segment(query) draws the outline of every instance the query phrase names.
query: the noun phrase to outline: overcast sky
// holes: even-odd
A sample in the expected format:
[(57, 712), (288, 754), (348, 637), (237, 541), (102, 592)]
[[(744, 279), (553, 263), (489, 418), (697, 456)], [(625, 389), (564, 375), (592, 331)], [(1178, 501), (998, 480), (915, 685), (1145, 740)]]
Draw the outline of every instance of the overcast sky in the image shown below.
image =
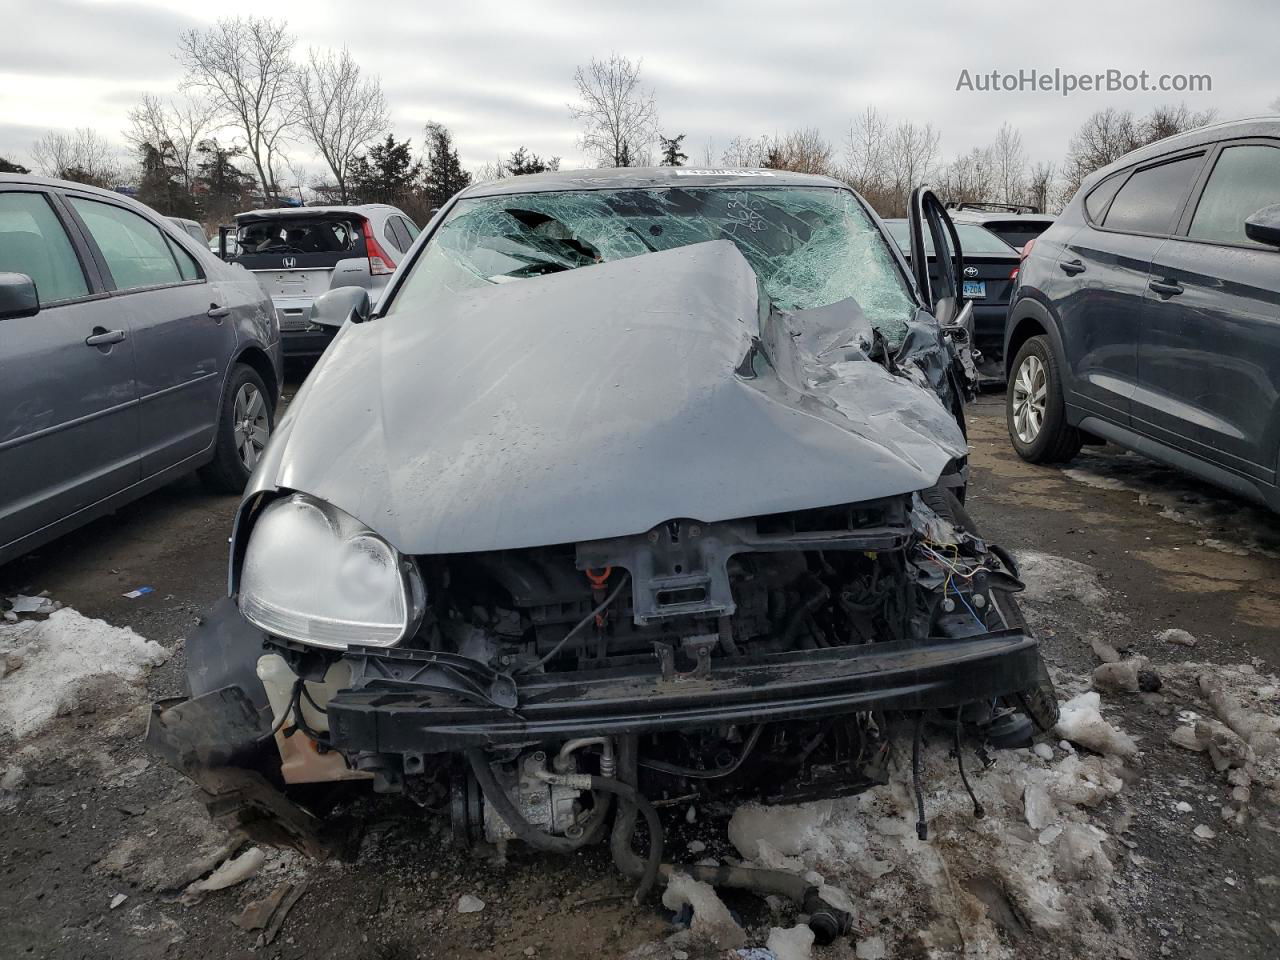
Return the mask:
[[(728, 139), (816, 125), (833, 141), (842, 142), (851, 117), (873, 104), (891, 118), (932, 122), (941, 130), (944, 159), (990, 140), (1004, 120), (1020, 128), (1031, 160), (1060, 160), (1072, 132), (1088, 114), (1107, 105), (1143, 111), (1158, 103), (1185, 100), (1193, 109), (1216, 108), (1223, 119), (1262, 113), (1280, 91), (1275, 69), (1280, 6), (1272, 0), (1105, 0), (1052, 4), (983, 0), (773, 2), (708, 0), (522, 0), (374, 0), (370, 2), (218, 0), (198, 5), (185, 0), (0, 0), (0, 154), (26, 160), (33, 142), (45, 129), (90, 126), (119, 142), (128, 110), (144, 92), (174, 94), (182, 77), (173, 56), (180, 31), (240, 12), (287, 18), (302, 51), (308, 46), (348, 46), (367, 70), (381, 75), (397, 134), (420, 142), (423, 123), (438, 119), (454, 132), (465, 166), (474, 167), (521, 146), (579, 165), (575, 125), (567, 110), (575, 65), (614, 51), (643, 60), (644, 77), (655, 92), (665, 134), (686, 133), (686, 150), (697, 164), (709, 139), (717, 156)], [(1206, 93), (980, 93), (955, 90), (960, 73), (1033, 69), (1044, 71), (1210, 74), (1213, 90)], [(319, 161), (299, 147), (293, 157), (318, 173)]]

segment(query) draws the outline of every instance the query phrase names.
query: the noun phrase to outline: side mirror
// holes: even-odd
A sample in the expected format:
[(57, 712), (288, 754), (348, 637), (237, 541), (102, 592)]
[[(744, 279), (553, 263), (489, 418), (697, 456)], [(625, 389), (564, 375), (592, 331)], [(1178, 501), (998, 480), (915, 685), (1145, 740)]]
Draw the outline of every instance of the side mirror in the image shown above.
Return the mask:
[(1280, 204), (1264, 207), (1246, 219), (1245, 224), (1245, 233), (1249, 239), (1259, 243), (1274, 246), (1280, 246)]
[(41, 310), (36, 285), (30, 276), (20, 273), (0, 272), (0, 320), (36, 315)]
[(339, 328), (348, 322), (361, 323), (369, 319), (371, 312), (371, 304), (368, 292), (362, 287), (346, 286), (332, 289), (316, 299), (312, 305), (309, 321), (311, 324), (331, 328)]

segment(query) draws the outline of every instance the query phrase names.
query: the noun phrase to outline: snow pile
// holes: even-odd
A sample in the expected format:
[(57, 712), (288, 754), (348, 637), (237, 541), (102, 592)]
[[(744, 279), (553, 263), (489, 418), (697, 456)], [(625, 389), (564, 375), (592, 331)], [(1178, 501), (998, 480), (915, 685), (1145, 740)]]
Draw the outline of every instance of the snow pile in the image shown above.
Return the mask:
[(22, 738), (36, 732), (56, 716), (73, 708), (91, 683), (104, 682), (107, 686), (96, 688), (101, 696), (141, 682), (151, 668), (164, 662), (169, 654), (160, 644), (144, 639), (129, 628), (116, 628), (100, 620), (86, 618), (70, 608), (62, 608), (41, 621), (26, 620), (0, 624), (0, 653), (7, 670), (0, 682), (0, 737)]
[(1015, 555), (1020, 575), (1027, 588), (1019, 597), (1031, 603), (1048, 603), (1075, 600), (1089, 607), (1099, 607), (1107, 600), (1108, 592), (1101, 585), (1096, 571), (1089, 565), (1066, 558), (1031, 550), (1018, 550)]
[(1177, 725), (1170, 731), (1170, 741), (1177, 746), (1206, 754), (1209, 768), (1223, 780), (1228, 791), (1220, 812), (1224, 821), (1244, 824), (1256, 790), (1269, 794), (1272, 802), (1280, 802), (1280, 678), (1259, 673), (1252, 664), (1227, 665), (1187, 662), (1161, 666), (1165, 695), (1188, 704), (1195, 709), (1182, 709), (1177, 716)]
[(662, 903), (667, 909), (679, 913), (686, 904), (690, 907), (693, 913), (690, 931), (695, 938), (711, 943), (721, 949), (733, 949), (743, 946), (746, 941), (746, 935), (710, 884), (695, 880), (682, 873), (677, 873), (671, 876), (662, 895)]
[(730, 838), (747, 862), (775, 866), (779, 857), (823, 886), (824, 895), (841, 893), (858, 904), (854, 937), (860, 942), (858, 957), (914, 955), (1010, 958), (1020, 955), (1009, 943), (1035, 936), (1054, 943), (1066, 955), (1112, 955), (1126, 932), (1104, 926), (1113, 915), (1112, 858), (1122, 852), (1097, 817), (1099, 807), (1123, 791), (1121, 757), (1078, 755), (1073, 750), (1009, 751), (996, 754), (994, 766), (983, 769), (967, 745), (968, 773), (987, 815), (977, 820), (950, 754), (950, 737), (938, 737), (922, 751), (928, 840), (917, 839), (908, 739), (901, 740), (889, 784), (852, 798), (790, 807), (742, 806), (730, 824)]
[(1060, 716), (1055, 732), (1064, 739), (1101, 754), (1128, 757), (1136, 755), (1138, 751), (1137, 745), (1129, 736), (1107, 722), (1100, 714), (1101, 701), (1098, 692), (1090, 691), (1081, 694), (1060, 705)]

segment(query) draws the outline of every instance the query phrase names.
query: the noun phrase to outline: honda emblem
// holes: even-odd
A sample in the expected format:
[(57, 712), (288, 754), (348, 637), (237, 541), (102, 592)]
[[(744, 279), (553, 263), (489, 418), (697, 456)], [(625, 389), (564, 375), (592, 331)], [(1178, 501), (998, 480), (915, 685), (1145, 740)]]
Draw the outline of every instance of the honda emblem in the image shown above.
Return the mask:
[(297, 261), (295, 257), (285, 257), (283, 260), (283, 266), (287, 269), (293, 269), (296, 265)]
[[(973, 266), (967, 266), (964, 270), (964, 276), (971, 278), (977, 277), (979, 270)], [(290, 261), (286, 261), (286, 265), (291, 265)]]

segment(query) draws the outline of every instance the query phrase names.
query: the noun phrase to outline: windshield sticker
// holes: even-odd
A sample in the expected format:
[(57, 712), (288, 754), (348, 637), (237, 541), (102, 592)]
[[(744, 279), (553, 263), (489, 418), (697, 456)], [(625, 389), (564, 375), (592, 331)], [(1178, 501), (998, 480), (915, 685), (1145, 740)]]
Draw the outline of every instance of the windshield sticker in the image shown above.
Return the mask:
[(678, 168), (673, 171), (677, 177), (684, 176), (722, 176), (745, 177), (775, 177), (775, 172), (767, 170), (750, 170), (726, 168), (722, 169), (702, 169)]

